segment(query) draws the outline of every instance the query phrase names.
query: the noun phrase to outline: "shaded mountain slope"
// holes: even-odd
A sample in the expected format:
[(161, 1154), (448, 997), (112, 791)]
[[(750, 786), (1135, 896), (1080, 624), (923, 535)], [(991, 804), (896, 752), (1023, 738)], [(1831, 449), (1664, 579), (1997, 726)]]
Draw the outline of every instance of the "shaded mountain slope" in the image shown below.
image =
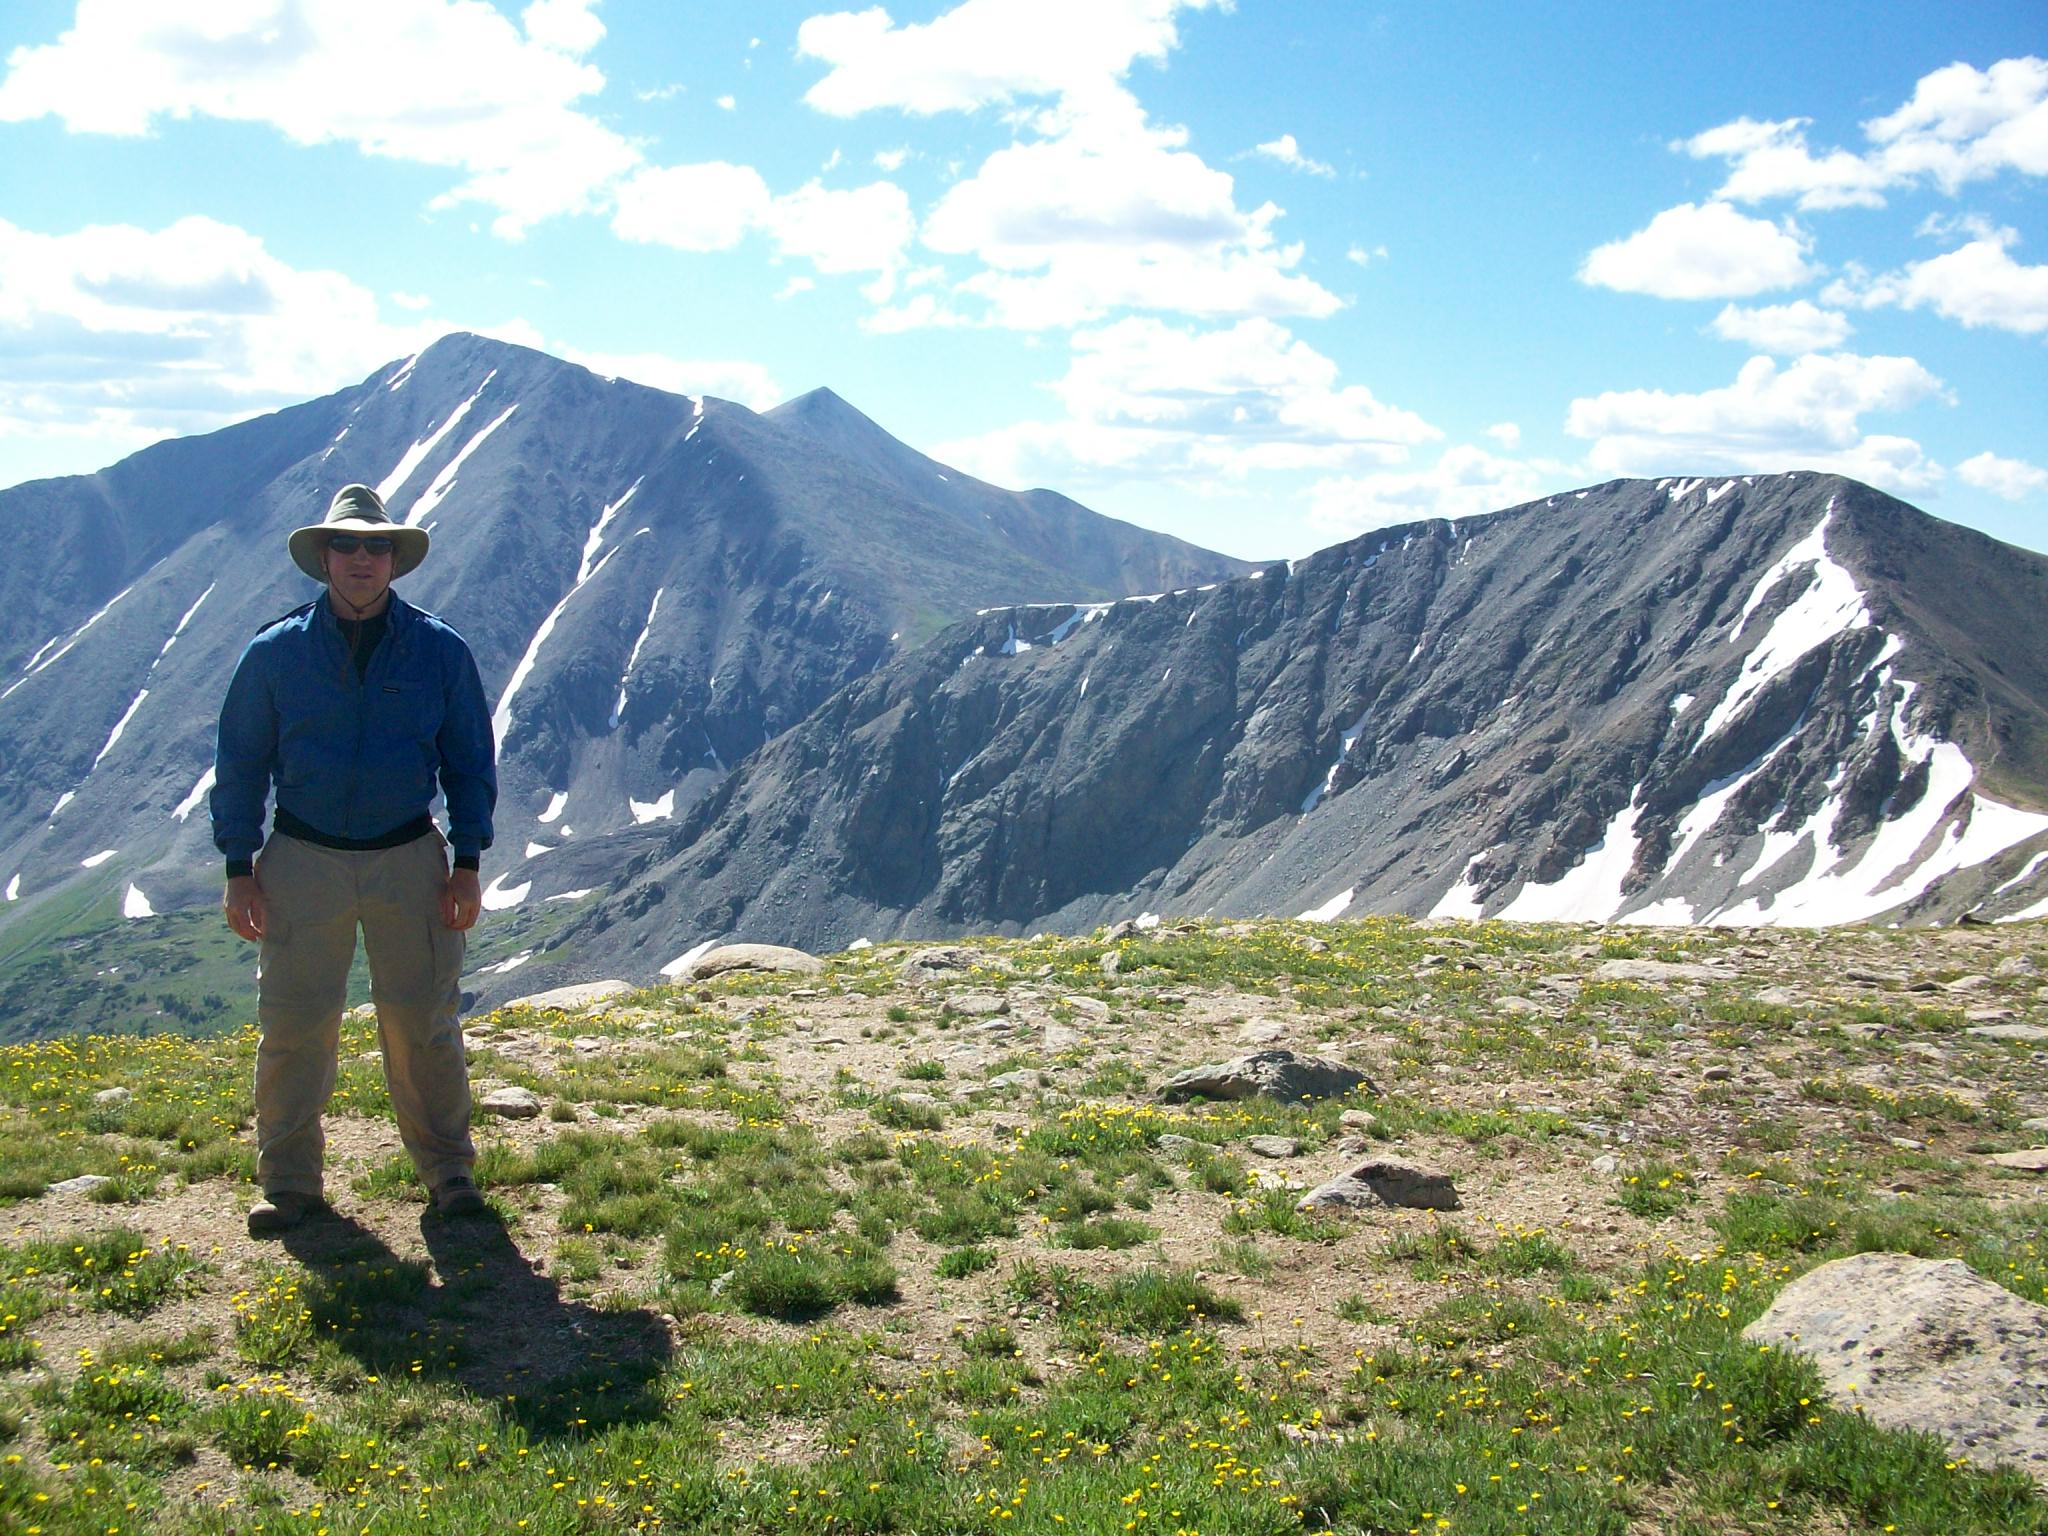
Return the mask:
[(1468, 521), (1392, 528), (1225, 585), (1093, 607), (1028, 608), (982, 615), (843, 691), (728, 781), (567, 936), (581, 964), (643, 975), (701, 941), (730, 935), (834, 948), (860, 937), (1074, 928), (1146, 908), (1190, 914), (1397, 912), (1682, 922), (1805, 923), (2023, 912), (2048, 889), (2035, 854), (2048, 847), (2044, 610), (2048, 565), (1839, 477), (1797, 474), (1711, 481), (1616, 482)]

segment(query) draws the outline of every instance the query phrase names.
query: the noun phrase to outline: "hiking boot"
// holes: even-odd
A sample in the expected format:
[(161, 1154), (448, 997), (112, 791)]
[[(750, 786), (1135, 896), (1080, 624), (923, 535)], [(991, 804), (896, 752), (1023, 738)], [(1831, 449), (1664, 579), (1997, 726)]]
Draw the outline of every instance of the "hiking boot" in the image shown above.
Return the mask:
[(253, 1236), (275, 1235), (296, 1227), (310, 1216), (326, 1213), (326, 1204), (320, 1197), (293, 1191), (281, 1191), (265, 1195), (250, 1208), (247, 1219), (248, 1232)]
[(470, 1178), (464, 1175), (456, 1175), (446, 1180), (434, 1190), (433, 1198), (435, 1210), (443, 1217), (461, 1217), (479, 1214), (486, 1210), (485, 1201)]

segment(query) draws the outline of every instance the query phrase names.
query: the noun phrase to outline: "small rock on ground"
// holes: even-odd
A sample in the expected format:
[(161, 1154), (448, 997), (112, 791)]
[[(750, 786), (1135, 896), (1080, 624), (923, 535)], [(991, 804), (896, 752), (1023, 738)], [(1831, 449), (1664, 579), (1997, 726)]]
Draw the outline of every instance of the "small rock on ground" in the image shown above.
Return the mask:
[(1158, 1090), (1160, 1102), (1181, 1102), (1198, 1096), (1220, 1101), (1240, 1100), (1263, 1095), (1288, 1102), (1341, 1096), (1361, 1088), (1373, 1091), (1367, 1075), (1337, 1061), (1278, 1049), (1250, 1053), (1226, 1062), (1206, 1064), (1178, 1073)]
[(975, 1017), (1007, 1016), (1011, 1010), (1008, 999), (1002, 993), (980, 990), (958, 990), (945, 995), (944, 1010), (951, 1014)]
[(1457, 1210), (1463, 1207), (1450, 1177), (1398, 1162), (1376, 1161), (1361, 1165), (1311, 1191), (1297, 1206), (1304, 1211), (1332, 1209), (1366, 1209), (1389, 1206), (1416, 1209)]
[(2022, 1023), (2001, 1023), (1972, 1026), (1965, 1032), (1971, 1036), (2019, 1043), (2037, 1043), (2048, 1042), (2048, 1027)]
[(54, 1194), (84, 1194), (112, 1182), (108, 1176), (92, 1174), (85, 1174), (49, 1185), (46, 1192)]
[(2039, 1173), (2048, 1173), (2048, 1147), (2039, 1147), (1994, 1154), (1988, 1159), (1994, 1165), (2017, 1170)]
[(1276, 1159), (1286, 1159), (1298, 1156), (1302, 1146), (1296, 1138), (1277, 1135), (1254, 1135), (1247, 1138), (1244, 1144), (1248, 1150), (1261, 1157)]
[(1598, 981), (1628, 981), (1633, 982), (1714, 981), (1731, 979), (1726, 971), (1695, 963), (1619, 958), (1604, 961), (1593, 969), (1592, 978)]
[(477, 1101), (480, 1111), (508, 1119), (528, 1119), (538, 1117), (542, 1108), (542, 1102), (536, 1094), (523, 1087), (509, 1086), (495, 1089), (482, 1095)]

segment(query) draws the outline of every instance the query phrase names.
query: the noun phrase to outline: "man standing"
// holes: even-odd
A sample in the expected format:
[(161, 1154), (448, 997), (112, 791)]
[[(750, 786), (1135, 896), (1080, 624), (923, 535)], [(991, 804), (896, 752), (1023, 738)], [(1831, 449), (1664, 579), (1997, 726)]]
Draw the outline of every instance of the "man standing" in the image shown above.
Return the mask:
[[(484, 1208), (471, 1176), (470, 1097), (459, 1014), (465, 934), (480, 914), (479, 855), (491, 842), (497, 779), (489, 713), (471, 651), (454, 629), (389, 590), (426, 557), (427, 531), (392, 522), (372, 488), (349, 484), (335, 495), (324, 522), (294, 530), (287, 544), (292, 561), (327, 588), (321, 597), (259, 630), (240, 658), (221, 710), (211, 808), (214, 841), (226, 859), (225, 918), (237, 934), (261, 945), (255, 1097), (260, 1199), (247, 1216), (252, 1235), (279, 1233), (324, 1210), (322, 1115), (335, 1085), (340, 1021), (360, 924), (369, 964), (387, 1084), (403, 1142), (442, 1215), (470, 1215)], [(428, 813), (438, 780), (449, 814), (446, 840)], [(262, 808), (274, 785), (274, 821), (266, 843)]]

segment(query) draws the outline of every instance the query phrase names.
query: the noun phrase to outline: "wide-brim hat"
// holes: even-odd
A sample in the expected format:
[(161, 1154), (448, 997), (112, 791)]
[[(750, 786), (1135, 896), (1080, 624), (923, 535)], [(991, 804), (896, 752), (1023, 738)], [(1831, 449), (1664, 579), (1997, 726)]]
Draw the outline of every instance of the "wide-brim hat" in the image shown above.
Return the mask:
[(327, 581), (320, 560), (326, 538), (335, 533), (390, 537), (394, 543), (392, 576), (394, 580), (417, 568), (425, 558), (431, 543), (426, 529), (396, 523), (390, 518), (377, 491), (365, 485), (351, 483), (336, 493), (322, 522), (295, 529), (288, 537), (288, 550), (295, 565), (317, 582)]

